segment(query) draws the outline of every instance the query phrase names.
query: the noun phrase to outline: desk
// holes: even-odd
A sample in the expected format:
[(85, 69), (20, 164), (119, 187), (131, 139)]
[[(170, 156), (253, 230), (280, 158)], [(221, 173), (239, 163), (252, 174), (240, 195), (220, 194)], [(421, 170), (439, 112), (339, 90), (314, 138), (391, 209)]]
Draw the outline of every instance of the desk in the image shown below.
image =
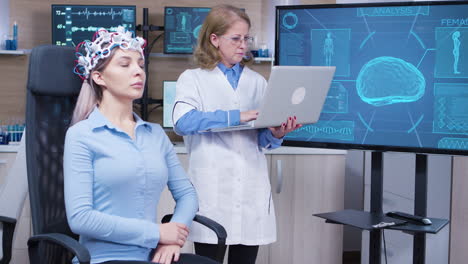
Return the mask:
[[(15, 232), (12, 250), (12, 256), (11, 263), (29, 264), (28, 254), (27, 241), (31, 234), (31, 219), (29, 199), (27, 196), (21, 214), (16, 224)], [(16, 158), (17, 153), (20, 145), (13, 144), (11, 145), (0, 145), (0, 185), (3, 183), (12, 165)]]
[(18, 151), (18, 145), (0, 145), (0, 185), (3, 184), (4, 180), (5, 179), (7, 174), (15, 159), (17, 151)]

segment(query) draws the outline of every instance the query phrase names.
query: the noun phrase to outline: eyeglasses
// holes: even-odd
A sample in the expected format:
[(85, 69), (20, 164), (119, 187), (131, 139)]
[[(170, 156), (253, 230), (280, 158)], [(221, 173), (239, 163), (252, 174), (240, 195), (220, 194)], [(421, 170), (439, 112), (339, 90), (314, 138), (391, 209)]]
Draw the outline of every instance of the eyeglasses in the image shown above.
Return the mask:
[(231, 41), (231, 44), (235, 45), (239, 45), (243, 42), (242, 41), (246, 43), (246, 45), (251, 45), (253, 42), (254, 38), (250, 36), (243, 36), (245, 37), (237, 36), (233, 36), (229, 37), (221, 36), (223, 38)]

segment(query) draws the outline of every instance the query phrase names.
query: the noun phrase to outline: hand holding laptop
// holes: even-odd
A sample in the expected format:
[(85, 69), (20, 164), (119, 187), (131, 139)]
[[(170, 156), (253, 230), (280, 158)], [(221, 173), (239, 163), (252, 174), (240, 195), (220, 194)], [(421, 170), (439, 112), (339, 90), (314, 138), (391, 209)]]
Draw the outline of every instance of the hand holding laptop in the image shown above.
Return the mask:
[(285, 135), (303, 126), (301, 125), (303, 124), (298, 124), (295, 116), (293, 117), (289, 117), (287, 121), (280, 126), (276, 127), (271, 127), (269, 128), (273, 135), (275, 137), (279, 139), (283, 138)]
[[(269, 127), (270, 131), (272, 132), (273, 136), (279, 139), (284, 137), (287, 134), (303, 126), (301, 125), (303, 124), (298, 124), (295, 116), (291, 117), (289, 117), (286, 122), (281, 124), (281, 126), (273, 127)], [(245, 111), (240, 113), (240, 121), (243, 122), (248, 122), (256, 120), (259, 112), (256, 110), (248, 110), (250, 111)]]
[(258, 110), (248, 110), (250, 111), (245, 111), (240, 113), (240, 122), (243, 123), (249, 122), (257, 119), (259, 113)]

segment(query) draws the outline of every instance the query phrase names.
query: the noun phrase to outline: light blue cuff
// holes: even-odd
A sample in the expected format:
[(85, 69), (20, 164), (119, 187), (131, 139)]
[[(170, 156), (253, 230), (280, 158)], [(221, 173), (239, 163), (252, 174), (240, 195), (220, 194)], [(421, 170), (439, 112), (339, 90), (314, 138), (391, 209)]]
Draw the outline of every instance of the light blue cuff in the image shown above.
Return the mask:
[(160, 234), (159, 225), (155, 223), (152, 223), (148, 225), (145, 231), (145, 240), (144, 242), (146, 247), (149, 248), (156, 248), (159, 242), (160, 238)]
[(283, 138), (279, 139), (273, 136), (273, 135), (271, 131), (272, 130), (266, 129), (266, 138), (268, 142), (270, 142), (271, 146), (270, 144), (269, 149), (274, 149), (280, 147), (283, 141)]
[[(197, 134), (201, 131), (207, 130), (212, 128), (225, 127), (229, 126), (229, 124), (237, 122), (238, 125), (240, 117), (240, 112), (241, 111), (237, 110), (238, 113), (233, 112), (232, 114), (227, 111), (221, 110), (217, 110), (213, 112), (203, 112), (193, 109), (182, 116), (176, 123), (174, 127), (174, 131), (179, 135), (183, 136)], [(232, 117), (232, 121), (228, 120)]]
[(228, 126), (235, 126), (240, 124), (240, 110), (229, 110), (228, 113)]
[(283, 139), (279, 139), (273, 136), (272, 132), (268, 129), (261, 129), (259, 132), (258, 137), (258, 141), (260, 146), (266, 149), (274, 149), (280, 147), (283, 141)]

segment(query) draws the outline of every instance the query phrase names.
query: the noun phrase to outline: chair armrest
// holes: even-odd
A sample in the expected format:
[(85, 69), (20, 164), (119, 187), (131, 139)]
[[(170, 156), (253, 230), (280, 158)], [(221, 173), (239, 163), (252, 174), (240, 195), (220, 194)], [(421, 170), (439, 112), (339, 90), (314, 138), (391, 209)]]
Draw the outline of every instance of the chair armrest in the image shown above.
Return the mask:
[[(197, 222), (205, 226), (215, 232), (218, 239), (218, 245), (225, 245), (227, 236), (227, 233), (224, 227), (218, 223), (211, 219), (207, 217), (199, 215), (195, 215), (193, 221)], [(171, 214), (170, 214), (163, 216), (162, 223), (165, 223), (169, 222), (173, 215)]]
[(2, 246), (3, 257), (0, 260), (0, 264), (6, 263), (4, 264), (6, 264), (10, 262), (12, 255), (12, 251), (13, 239), (14, 231), (16, 224), (16, 219), (11, 218), (3, 216), (0, 216), (0, 221), (3, 225)]
[(37, 248), (40, 242), (47, 242), (56, 244), (66, 249), (78, 258), (79, 263), (84, 264), (90, 264), (90, 255), (88, 250), (83, 246), (79, 242), (72, 238), (63, 234), (57, 233), (50, 233), (48, 234), (43, 234), (35, 235), (29, 238), (28, 242), (28, 246), (30, 255), (30, 258), (38, 257), (37, 259), (39, 259), (38, 253)]
[(16, 219), (8, 217), (2, 216), (0, 216), (0, 222), (5, 223), (16, 224)]
[(207, 227), (216, 233), (216, 235), (218, 238), (218, 245), (225, 245), (227, 236), (227, 233), (224, 227), (215, 221), (207, 217), (199, 215), (195, 215), (194, 220), (194, 221), (199, 223)]

